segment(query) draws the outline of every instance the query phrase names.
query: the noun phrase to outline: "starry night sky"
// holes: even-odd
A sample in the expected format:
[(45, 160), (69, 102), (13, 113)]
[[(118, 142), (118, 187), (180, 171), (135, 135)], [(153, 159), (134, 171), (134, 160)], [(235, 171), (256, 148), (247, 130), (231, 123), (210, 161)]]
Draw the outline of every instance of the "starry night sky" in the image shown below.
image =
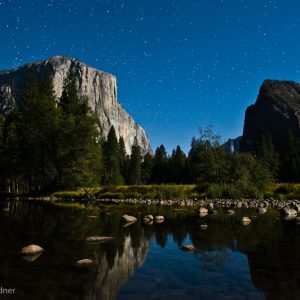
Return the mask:
[(42, 60), (54, 55), (65, 55), (72, 56), (104, 71), (115, 74), (118, 80), (118, 97), (123, 106), (146, 131), (154, 148), (163, 142), (169, 151), (179, 143), (187, 152), (192, 136), (198, 135), (198, 128), (213, 124), (215, 130), (221, 134), (223, 139), (234, 138), (242, 133), (245, 108), (255, 101), (259, 87), (264, 79), (285, 79), (300, 81), (300, 0), (294, 0), (150, 0), (86, 0), (0, 0), (0, 69), (10, 69), (28, 62)]

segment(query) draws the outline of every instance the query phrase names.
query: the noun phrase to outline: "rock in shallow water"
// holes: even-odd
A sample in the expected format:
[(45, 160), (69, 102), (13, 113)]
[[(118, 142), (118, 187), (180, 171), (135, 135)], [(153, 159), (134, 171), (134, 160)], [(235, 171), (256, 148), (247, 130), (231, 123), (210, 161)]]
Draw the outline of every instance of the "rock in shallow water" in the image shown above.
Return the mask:
[(200, 225), (200, 227), (201, 230), (205, 230), (209, 227), (208, 226), (207, 224), (204, 224)]
[(125, 214), (125, 215), (122, 216), (122, 220), (128, 222), (133, 222), (138, 221), (136, 220), (138, 219), (133, 216)]
[(147, 215), (144, 217), (144, 221), (145, 219), (152, 220), (154, 219), (153, 215)]
[(200, 207), (199, 209), (199, 213), (202, 214), (208, 214), (208, 209), (204, 208), (205, 207)]
[(241, 221), (243, 225), (248, 225), (251, 221), (251, 219), (247, 217), (243, 217)]
[(93, 261), (90, 259), (80, 259), (82, 260), (78, 260), (76, 263), (76, 265), (81, 267), (88, 266), (93, 264)]
[(86, 241), (89, 242), (99, 242), (99, 243), (101, 242), (102, 243), (110, 241), (114, 239), (114, 237), (98, 236), (91, 236), (87, 237)]
[(21, 253), (23, 255), (35, 255), (40, 253), (44, 251), (44, 249), (38, 245), (32, 244), (27, 246), (26, 246), (22, 248)]
[(180, 248), (181, 250), (186, 251), (194, 251), (195, 249), (196, 248), (192, 245), (182, 245)]
[(39, 258), (42, 254), (42, 252), (39, 252), (39, 253), (31, 255), (23, 255), (21, 256), (23, 260), (29, 262), (33, 262)]
[(288, 216), (297, 216), (297, 211), (295, 209), (289, 208), (283, 208), (281, 211), (282, 214)]
[(135, 221), (131, 222), (126, 222), (122, 227), (124, 228), (128, 227), (133, 224), (137, 222)]
[(260, 214), (265, 214), (267, 211), (267, 209), (262, 207), (260, 207), (256, 209), (257, 213)]

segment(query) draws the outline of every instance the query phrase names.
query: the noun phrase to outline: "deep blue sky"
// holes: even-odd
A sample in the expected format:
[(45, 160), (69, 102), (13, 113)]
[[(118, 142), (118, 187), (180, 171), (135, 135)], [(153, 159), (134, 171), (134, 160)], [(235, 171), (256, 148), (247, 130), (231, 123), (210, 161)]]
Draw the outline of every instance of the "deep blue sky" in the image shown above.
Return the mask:
[(165, 144), (169, 150), (179, 144), (188, 151), (191, 137), (198, 134), (198, 128), (212, 124), (224, 139), (242, 134), (245, 108), (255, 101), (259, 87), (264, 79), (286, 79), (300, 81), (300, 0), (294, 0), (159, 0), (140, 1), (136, 0), (34, 0), (0, 0), (0, 69), (10, 69), (28, 62), (39, 60), (55, 55), (66, 55), (75, 57), (93, 66), (116, 75), (118, 80), (118, 92), (119, 100), (125, 108), (146, 131), (154, 148), (161, 143)]

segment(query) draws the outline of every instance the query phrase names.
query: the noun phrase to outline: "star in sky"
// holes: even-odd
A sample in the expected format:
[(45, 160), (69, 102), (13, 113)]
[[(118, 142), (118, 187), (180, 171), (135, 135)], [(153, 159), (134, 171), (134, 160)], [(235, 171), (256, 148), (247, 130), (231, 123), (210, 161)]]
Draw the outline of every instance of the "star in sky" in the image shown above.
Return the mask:
[(147, 132), (154, 148), (161, 143), (165, 144), (170, 152), (179, 143), (187, 151), (192, 136), (197, 134), (198, 128), (212, 124), (224, 139), (236, 137), (242, 133), (245, 107), (254, 102), (262, 81), (267, 78), (299, 80), (300, 26), (298, 13), (300, 6), (299, 0), (282, 1), (276, 0), (226, 0), (206, 1), (192, 0), (188, 1), (128, 0), (92, 0), (88, 1), (76, 0), (36, 0), (20, 1), (0, 0), (1, 57), (0, 55), (0, 69), (10, 69), (28, 62), (45, 59), (54, 55), (66, 55), (75, 57), (93, 66), (116, 75), (118, 80), (118, 93), (120, 102), (134, 118)]

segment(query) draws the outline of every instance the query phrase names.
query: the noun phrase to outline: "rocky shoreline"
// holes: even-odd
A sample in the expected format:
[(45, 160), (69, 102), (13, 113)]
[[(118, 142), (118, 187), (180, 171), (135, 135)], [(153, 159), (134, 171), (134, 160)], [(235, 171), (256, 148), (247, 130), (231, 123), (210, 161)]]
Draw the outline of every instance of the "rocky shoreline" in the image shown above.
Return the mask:
[(218, 207), (233, 208), (266, 208), (270, 207), (279, 209), (286, 208), (293, 208), (300, 212), (300, 200), (285, 200), (269, 199), (265, 200), (257, 199), (184, 199), (186, 200), (178, 199), (169, 200), (149, 199), (97, 199), (96, 202), (105, 203), (111, 203), (118, 204), (122, 203), (129, 204), (152, 205), (175, 206), (184, 206), (191, 207), (206, 206), (210, 208)]
[[(139, 199), (135, 198), (123, 199), (116, 199), (106, 198), (102, 199), (98, 198), (94, 198), (92, 202), (97, 205), (98, 204), (117, 204), (140, 205), (171, 206), (194, 207), (207, 207), (211, 209), (215, 207), (232, 208), (268, 208), (268, 207), (277, 209), (290, 208), (295, 209), (298, 213), (300, 210), (300, 200), (290, 200), (268, 199)], [(62, 197), (60, 198), (48, 196), (40, 197), (31, 197), (18, 197), (10, 198), (6, 197), (6, 200), (41, 201), (49, 202), (51, 201), (76, 202), (86, 203), (88, 200), (84, 198), (80, 199), (76, 198), (68, 200), (66, 200)]]

